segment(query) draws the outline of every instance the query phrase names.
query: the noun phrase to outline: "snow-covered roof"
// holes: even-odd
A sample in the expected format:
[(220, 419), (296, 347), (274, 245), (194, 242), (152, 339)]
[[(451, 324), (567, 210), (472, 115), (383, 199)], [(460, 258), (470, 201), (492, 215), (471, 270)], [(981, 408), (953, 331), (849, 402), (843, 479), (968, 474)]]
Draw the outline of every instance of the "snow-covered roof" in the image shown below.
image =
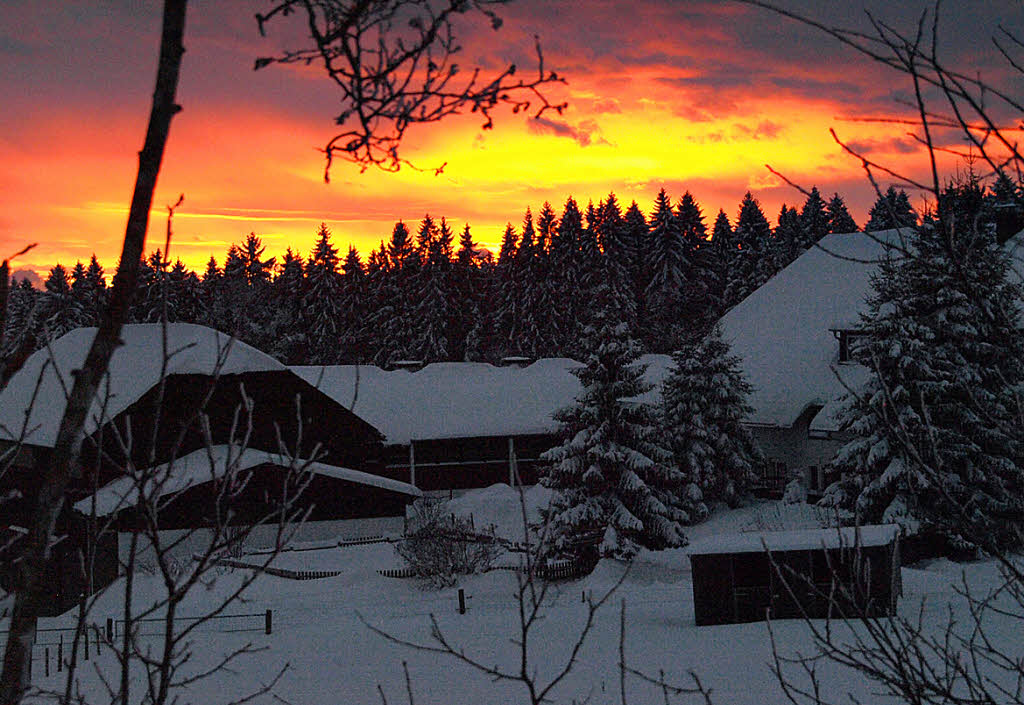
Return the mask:
[(695, 541), (688, 546), (687, 550), (690, 555), (702, 555), (740, 553), (762, 553), (766, 548), (771, 551), (790, 551), (826, 548), (830, 549), (859, 546), (878, 546), (890, 544), (900, 533), (900, 526), (889, 524), (851, 527), (755, 532), (714, 535)]
[[(95, 336), (97, 328), (81, 328), (70, 332), (30, 356), (0, 394), (0, 439), (16, 440), (25, 429), (24, 443), (52, 448), (66, 405), (66, 396), (70, 391), (73, 371), (81, 368)], [(252, 347), (215, 330), (194, 324), (175, 323), (167, 325), (168, 374), (212, 374), (217, 371), (225, 375), (249, 372), (287, 370), (282, 364)], [(164, 350), (161, 324), (124, 325), (121, 335), (123, 343), (112, 356), (107, 377), (100, 385), (100, 396), (106, 400), (105, 421), (123, 411), (159, 382)], [(101, 404), (99, 398), (93, 405), (86, 424), (86, 433), (92, 433), (100, 424)]]
[(551, 414), (572, 403), (581, 388), (578, 379), (569, 371), (580, 364), (567, 358), (540, 359), (527, 367), (498, 367), (485, 363), (434, 363), (414, 372), (403, 370), (386, 370), (373, 366), (305, 366), (290, 369), (384, 433), (389, 444), (405, 444), (412, 440), (547, 433), (558, 428)]
[[(295, 373), (380, 430), (389, 444), (407, 444), (411, 440), (517, 435), (557, 432), (559, 425), (552, 416), (559, 410), (572, 404), (583, 388), (571, 371), (581, 364), (568, 358), (544, 358), (524, 367), (515, 366), (497, 367), (487, 363), (465, 362), (432, 363), (417, 371), (383, 369), (373, 366), (299, 366), (291, 368)], [(658, 386), (672, 362), (668, 355), (643, 355), (638, 362), (649, 365), (644, 379)], [(661, 392), (657, 387), (637, 399), (646, 402), (656, 402)]]
[[(235, 472), (241, 472), (259, 465), (270, 464), (389, 490), (416, 497), (423, 495), (419, 489), (404, 482), (359, 471), (318, 462), (286, 457), (276, 453), (227, 445), (218, 445), (208, 449), (201, 449), (177, 459), (172, 463), (163, 464), (142, 473), (146, 478), (142, 485), (142, 496), (151, 498), (167, 496), (206, 482), (224, 477), (229, 467)], [(139, 496), (139, 481), (126, 475), (102, 487), (92, 496), (81, 500), (73, 506), (77, 511), (88, 514), (92, 512), (94, 497), (97, 516), (107, 516), (137, 503)]]
[(857, 375), (852, 366), (838, 365), (838, 344), (832, 330), (857, 327), (860, 311), (870, 288), (870, 277), (885, 254), (884, 242), (894, 242), (898, 231), (884, 231), (870, 234), (858, 233), (828, 235), (727, 313), (721, 320), (724, 339), (730, 343), (753, 390), (748, 400), (753, 409), (747, 423), (791, 427), (808, 405), (823, 405), (844, 393), (848, 374)]

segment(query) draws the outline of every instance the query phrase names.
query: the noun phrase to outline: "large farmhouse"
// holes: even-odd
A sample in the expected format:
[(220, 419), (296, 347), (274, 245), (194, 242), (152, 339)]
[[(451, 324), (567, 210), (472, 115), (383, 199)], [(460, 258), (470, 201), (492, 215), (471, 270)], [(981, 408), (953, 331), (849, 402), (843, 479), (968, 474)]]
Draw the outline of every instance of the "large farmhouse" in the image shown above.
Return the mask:
[(825, 480), (823, 470), (844, 441), (835, 423), (823, 423), (822, 409), (832, 410), (848, 388), (856, 388), (865, 380), (866, 370), (849, 359), (849, 346), (859, 327), (859, 315), (870, 288), (870, 277), (886, 253), (885, 244), (894, 232), (869, 234), (857, 233), (828, 235), (727, 313), (720, 322), (724, 339), (729, 343), (754, 391), (749, 399), (753, 412), (745, 421), (758, 445), (776, 468), (775, 475), (781, 479), (803, 471), (812, 489), (820, 489)]

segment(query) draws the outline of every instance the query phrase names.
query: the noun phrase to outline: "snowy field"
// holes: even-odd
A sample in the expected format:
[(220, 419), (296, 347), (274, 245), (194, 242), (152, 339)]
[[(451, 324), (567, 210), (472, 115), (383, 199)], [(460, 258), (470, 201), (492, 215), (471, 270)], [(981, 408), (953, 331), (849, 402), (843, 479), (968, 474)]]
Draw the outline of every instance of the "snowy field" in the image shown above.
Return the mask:
[[(265, 649), (182, 693), (181, 702), (226, 703), (254, 689), (287, 665), (274, 693), (282, 700), (266, 696), (256, 702), (319, 705), (354, 703), (408, 702), (402, 664), (406, 661), (416, 703), (528, 703), (522, 684), (495, 681), (448, 657), (416, 651), (389, 643), (366, 627), (361, 620), (402, 639), (429, 643), (431, 614), (453, 643), (486, 664), (517, 670), (515, 576), (500, 569), (460, 582), (469, 597), (467, 614), (457, 614), (457, 589), (422, 590), (414, 581), (382, 577), (376, 571), (402, 565), (389, 543), (286, 552), (275, 565), (294, 570), (339, 570), (339, 576), (302, 582), (262, 575), (247, 589), (245, 602), (230, 606), (228, 614), (273, 612), (273, 634), (264, 635), (262, 617), (214, 623), (198, 632), (190, 670), (204, 670), (224, 654), (250, 642)], [(765, 623), (697, 628), (694, 622), (689, 562), (685, 549), (640, 553), (621, 587), (601, 613), (570, 675), (551, 696), (553, 702), (619, 703), (618, 649), (620, 608), (624, 600), (626, 612), (625, 654), (630, 666), (654, 675), (663, 669), (671, 681), (688, 685), (687, 671), (696, 672), (720, 705), (786, 702), (769, 669), (771, 650)], [(542, 680), (562, 667), (585, 616), (584, 594), (600, 595), (615, 583), (625, 566), (604, 560), (588, 578), (556, 584), (543, 622), (530, 644), (530, 657)], [(992, 561), (961, 565), (940, 561), (903, 570), (904, 595), (900, 610), (913, 615), (925, 599), (925, 621), (936, 628), (943, 622), (948, 605), (964, 610), (954, 590), (962, 575), (980, 591), (997, 586), (998, 570)], [(813, 507), (765, 502), (735, 510), (718, 510), (709, 521), (690, 530), (691, 539), (738, 531), (820, 526), (821, 518)], [(494, 524), (498, 534), (518, 539), (522, 533), (517, 494), (504, 485), (468, 493), (448, 503), (450, 511), (473, 516), (476, 527)], [(108, 649), (81, 666), (79, 687), (88, 701), (104, 700), (101, 676), (115, 677), (116, 669)], [(847, 692), (876, 703), (873, 686), (854, 674), (825, 669), (829, 701), (848, 701)], [(195, 590), (179, 614), (194, 615), (229, 591), (248, 571), (224, 571), (212, 586)], [(778, 621), (774, 628), (784, 651), (809, 651), (807, 627), (798, 621)], [(91, 620), (99, 624), (118, 614), (122, 582), (118, 582), (97, 601)], [(633, 677), (627, 680), (628, 701), (640, 705), (662, 701), (661, 692)], [(161, 590), (156, 578), (141, 576), (134, 601), (141, 605)], [(37, 660), (33, 683), (40, 688), (63, 688), (56, 672), (47, 679)], [(531, 516), (548, 500), (547, 490), (533, 487), (526, 496)], [(72, 623), (69, 616), (43, 621), (42, 628)], [(254, 626), (255, 632), (218, 633), (213, 630)], [(996, 636), (1015, 643), (1012, 623)], [(141, 679), (135, 679), (136, 695), (144, 689)], [(674, 698), (672, 702), (703, 702), (697, 699)]]

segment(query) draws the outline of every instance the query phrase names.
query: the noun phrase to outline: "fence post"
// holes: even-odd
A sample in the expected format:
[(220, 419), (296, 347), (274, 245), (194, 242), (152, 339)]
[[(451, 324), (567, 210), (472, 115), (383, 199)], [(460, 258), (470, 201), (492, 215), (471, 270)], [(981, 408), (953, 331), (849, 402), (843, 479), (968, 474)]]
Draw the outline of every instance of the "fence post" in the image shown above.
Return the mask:
[(459, 614), (465, 614), (466, 610), (465, 599), (465, 593), (463, 588), (459, 588), (458, 593), (459, 610)]
[(272, 609), (267, 609), (265, 613), (265, 634), (270, 635), (272, 634)]
[(109, 643), (113, 643), (114, 634), (113, 631), (113, 618), (106, 618), (106, 637)]

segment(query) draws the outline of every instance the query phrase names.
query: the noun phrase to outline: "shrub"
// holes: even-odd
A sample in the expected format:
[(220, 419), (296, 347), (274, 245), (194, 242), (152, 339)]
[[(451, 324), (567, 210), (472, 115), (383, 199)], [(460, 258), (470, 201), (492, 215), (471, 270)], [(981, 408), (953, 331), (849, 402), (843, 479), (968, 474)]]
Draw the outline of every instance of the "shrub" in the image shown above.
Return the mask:
[(455, 584), (459, 576), (486, 572), (503, 549), (496, 539), (492, 529), (483, 534), (475, 532), (471, 519), (444, 512), (444, 505), (417, 503), (405, 539), (396, 544), (396, 552), (415, 572), (416, 576), (427, 586), (436, 588), (449, 587)]

